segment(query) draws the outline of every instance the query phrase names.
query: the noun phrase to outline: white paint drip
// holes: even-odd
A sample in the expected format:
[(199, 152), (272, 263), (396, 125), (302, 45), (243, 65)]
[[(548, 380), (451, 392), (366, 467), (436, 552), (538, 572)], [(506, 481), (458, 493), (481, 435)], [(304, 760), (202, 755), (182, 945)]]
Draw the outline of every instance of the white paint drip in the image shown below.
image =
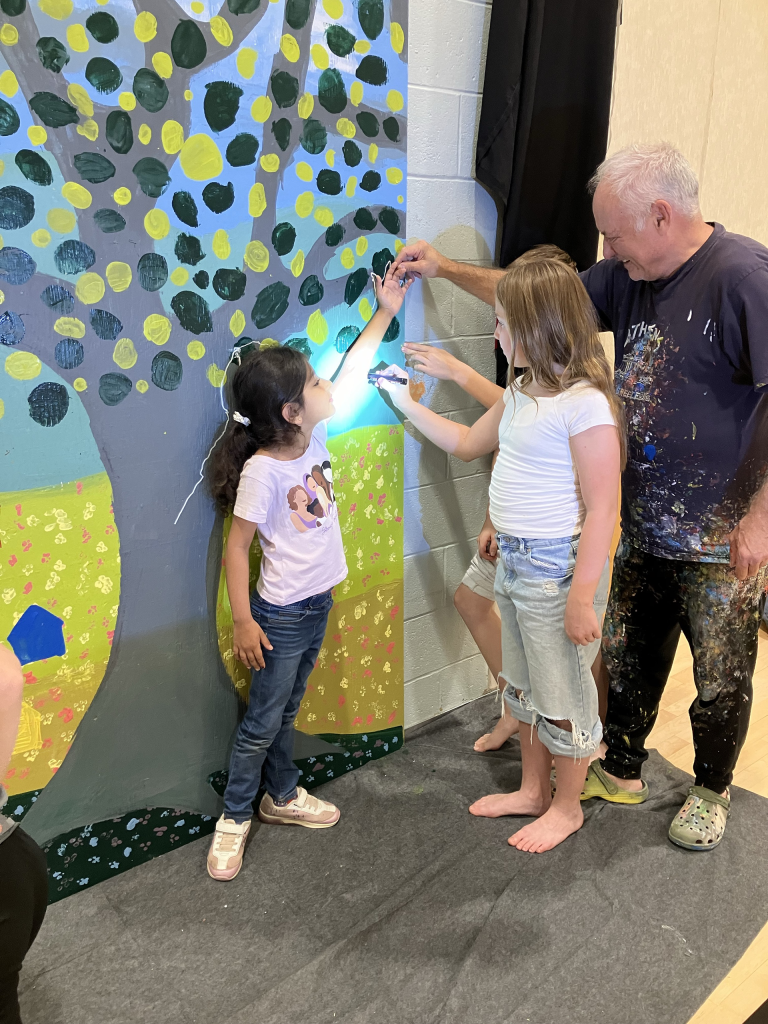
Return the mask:
[(692, 309), (691, 309), (688, 316), (687, 321), (690, 321), (692, 317)]
[(711, 323), (711, 318), (707, 320), (703, 333), (704, 334), (706, 334), (709, 327), (710, 321)]

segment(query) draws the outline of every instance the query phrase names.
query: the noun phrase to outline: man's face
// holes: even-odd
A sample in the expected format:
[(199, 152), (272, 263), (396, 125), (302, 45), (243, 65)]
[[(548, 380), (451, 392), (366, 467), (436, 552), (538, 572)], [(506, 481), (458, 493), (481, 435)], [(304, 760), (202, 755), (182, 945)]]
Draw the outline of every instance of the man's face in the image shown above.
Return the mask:
[(634, 218), (626, 213), (617, 199), (602, 183), (596, 190), (593, 201), (593, 213), (598, 229), (603, 236), (603, 254), (606, 259), (615, 258), (624, 264), (626, 271), (632, 280), (654, 280), (664, 276), (663, 270), (669, 259), (668, 247), (664, 244), (668, 236), (664, 224), (660, 225), (655, 217), (650, 214), (640, 230), (636, 228)]

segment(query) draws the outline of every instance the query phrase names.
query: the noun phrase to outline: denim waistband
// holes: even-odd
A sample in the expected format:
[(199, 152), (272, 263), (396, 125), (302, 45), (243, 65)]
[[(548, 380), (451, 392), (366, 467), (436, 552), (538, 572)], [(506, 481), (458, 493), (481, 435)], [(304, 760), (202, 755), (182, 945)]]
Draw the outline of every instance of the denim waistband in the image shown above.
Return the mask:
[(313, 595), (291, 604), (285, 605), (277, 605), (265, 600), (259, 595), (258, 590), (254, 589), (251, 595), (251, 605), (257, 604), (266, 610), (284, 611), (298, 611), (310, 609), (323, 609), (332, 599), (333, 591), (332, 588), (319, 594)]

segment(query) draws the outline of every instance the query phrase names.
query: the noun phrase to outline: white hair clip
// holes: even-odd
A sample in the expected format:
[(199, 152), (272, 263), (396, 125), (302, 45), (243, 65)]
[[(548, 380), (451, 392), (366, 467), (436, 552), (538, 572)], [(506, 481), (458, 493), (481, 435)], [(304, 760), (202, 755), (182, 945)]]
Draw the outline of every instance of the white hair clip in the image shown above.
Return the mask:
[(234, 411), (232, 414), (233, 419), (238, 423), (246, 427), (250, 426), (251, 422), (249, 418), (244, 416), (237, 411)]

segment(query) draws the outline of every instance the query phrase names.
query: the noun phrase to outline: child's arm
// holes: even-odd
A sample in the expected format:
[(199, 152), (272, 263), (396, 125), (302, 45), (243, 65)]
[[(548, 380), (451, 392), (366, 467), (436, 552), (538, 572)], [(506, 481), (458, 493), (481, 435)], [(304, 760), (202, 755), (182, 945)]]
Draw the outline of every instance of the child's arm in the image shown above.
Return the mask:
[(249, 554), (257, 525), (234, 515), (227, 543), (225, 559), (226, 579), (234, 626), (233, 651), (237, 659), (257, 672), (265, 665), (262, 647), (272, 651), (272, 646), (260, 626), (253, 618), (250, 606), (249, 569)]
[(24, 681), (20, 662), (14, 653), (0, 644), (0, 779), (4, 778), (16, 742), (21, 710)]
[(586, 514), (580, 538), (576, 563), (565, 612), (565, 627), (567, 635), (575, 643), (584, 645), (601, 638), (602, 631), (593, 606), (594, 595), (608, 556), (617, 514), (620, 468), (620, 446), (616, 427), (609, 425), (597, 425), (572, 436), (570, 444), (586, 510)]
[(471, 367), (443, 349), (431, 345), (415, 343), (405, 343), (402, 347), (403, 354), (412, 360), (413, 368), (438, 379), (454, 381), (473, 398), (488, 409), (492, 407), (502, 395), (504, 389), (491, 382)]

